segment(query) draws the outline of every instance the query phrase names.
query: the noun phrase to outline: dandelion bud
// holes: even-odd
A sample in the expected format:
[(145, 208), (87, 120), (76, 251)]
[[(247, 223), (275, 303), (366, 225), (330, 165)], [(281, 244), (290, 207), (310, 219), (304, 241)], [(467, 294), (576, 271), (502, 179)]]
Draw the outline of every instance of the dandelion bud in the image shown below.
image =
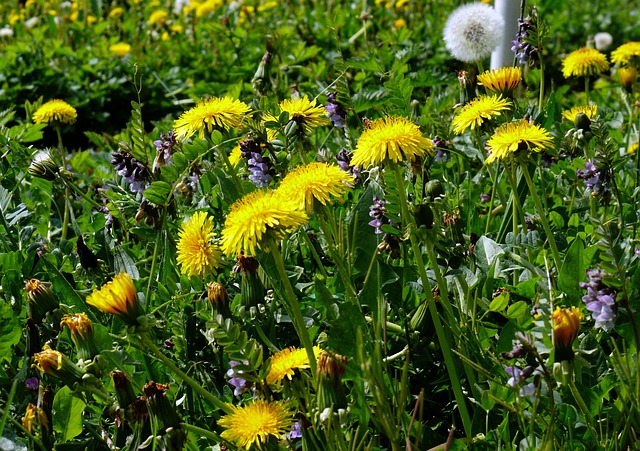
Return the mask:
[(94, 332), (92, 323), (86, 314), (82, 313), (70, 314), (64, 315), (60, 324), (61, 328), (65, 326), (68, 327), (71, 338), (76, 348), (77, 355), (80, 360), (92, 360), (98, 353), (94, 340)]
[(30, 434), (36, 435), (36, 429), (44, 430), (48, 431), (49, 425), (47, 418), (43, 410), (35, 405), (31, 403), (29, 403), (26, 409), (24, 417), (22, 419), (22, 425)]
[(59, 172), (60, 168), (53, 160), (51, 154), (47, 151), (39, 151), (34, 156), (27, 170), (30, 175), (47, 180), (51, 181), (55, 180), (56, 176)]
[(209, 301), (215, 310), (214, 314), (221, 314), (224, 316), (229, 316), (230, 313), (229, 308), (229, 298), (228, 293), (225, 287), (222, 283), (216, 282), (209, 282), (207, 286), (207, 297)]
[(574, 122), (575, 126), (576, 129), (581, 130), (584, 132), (589, 131), (590, 131), (591, 127), (591, 121), (588, 116), (588, 115), (582, 112), (580, 112), (576, 114)]
[(268, 88), (269, 76), (269, 72), (271, 64), (272, 54), (267, 51), (263, 56), (259, 64), (258, 68), (251, 81), (254, 91), (259, 95), (266, 95)]
[(622, 86), (626, 92), (631, 93), (633, 85), (636, 79), (637, 71), (635, 67), (630, 66), (628, 67), (620, 67), (618, 70), (618, 75), (620, 82)]
[(42, 351), (34, 355), (35, 362), (34, 365), (37, 369), (49, 375), (55, 376), (61, 380), (72, 389), (75, 383), (81, 381), (83, 376), (82, 370), (76, 365), (65, 355), (57, 351), (51, 349), (46, 344)]
[(318, 409), (323, 410), (329, 407), (336, 409), (346, 407), (346, 398), (343, 387), (341, 383), (342, 376), (344, 373), (347, 361), (346, 357), (336, 354), (332, 355), (324, 351), (319, 354), (317, 363), (318, 385)]
[(251, 257), (246, 257), (241, 254), (238, 258), (238, 263), (234, 269), (234, 270), (242, 272), (241, 291), (241, 305), (247, 307), (254, 306), (264, 301), (266, 291), (258, 275), (259, 262), (255, 258)]
[(169, 384), (158, 384), (152, 381), (145, 385), (143, 389), (145, 394), (149, 410), (157, 419), (159, 423), (155, 438), (161, 442), (161, 449), (182, 449), (187, 439), (187, 434), (181, 427), (181, 418), (177, 413), (173, 405), (164, 394), (169, 388)]
[(430, 205), (426, 204), (418, 204), (413, 206), (413, 213), (416, 224), (418, 228), (424, 226), (428, 229), (431, 229), (433, 226), (434, 215)]
[(35, 279), (25, 280), (25, 290), (27, 294), (27, 313), (28, 317), (33, 319), (36, 324), (40, 323), (47, 313), (51, 312), (59, 307), (59, 303), (52, 289), (52, 284), (49, 282), (45, 282)]
[(566, 360), (573, 360), (574, 354), (572, 347), (573, 342), (577, 336), (580, 329), (580, 320), (584, 317), (578, 308), (574, 307), (568, 308), (563, 308), (557, 307), (552, 316), (553, 324), (553, 336), (555, 351), (555, 359), (557, 363)]
[(99, 290), (95, 290), (92, 294), (87, 297), (86, 302), (91, 305), (105, 312), (121, 317), (126, 324), (130, 326), (134, 326), (139, 324), (138, 319), (143, 313), (142, 308), (139, 303), (136, 290), (131, 278), (126, 272), (122, 271)]

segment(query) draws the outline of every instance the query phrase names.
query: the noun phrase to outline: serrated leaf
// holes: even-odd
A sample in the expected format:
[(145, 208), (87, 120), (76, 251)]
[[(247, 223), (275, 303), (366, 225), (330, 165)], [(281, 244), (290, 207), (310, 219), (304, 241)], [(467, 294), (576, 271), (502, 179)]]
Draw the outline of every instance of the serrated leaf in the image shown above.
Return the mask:
[(58, 441), (64, 443), (76, 437), (83, 431), (82, 420), (82, 413), (86, 405), (82, 400), (77, 397), (72, 395), (70, 388), (68, 386), (64, 386), (57, 391), (53, 401), (52, 410), (53, 430), (60, 434)]

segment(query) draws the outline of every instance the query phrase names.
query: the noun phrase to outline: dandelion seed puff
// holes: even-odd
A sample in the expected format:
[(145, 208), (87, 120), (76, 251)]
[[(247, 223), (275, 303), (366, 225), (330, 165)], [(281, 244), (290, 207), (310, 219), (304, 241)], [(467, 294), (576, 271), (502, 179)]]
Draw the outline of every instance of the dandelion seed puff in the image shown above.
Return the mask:
[(606, 50), (613, 42), (613, 38), (610, 33), (604, 32), (599, 32), (594, 35), (593, 40), (594, 38), (595, 47), (597, 50), (602, 51)]
[(472, 3), (458, 8), (452, 12), (445, 24), (443, 35), (446, 47), (455, 59), (465, 62), (473, 63), (488, 57), (501, 41), (504, 33), (505, 23), (501, 15), (490, 6), (482, 3)]

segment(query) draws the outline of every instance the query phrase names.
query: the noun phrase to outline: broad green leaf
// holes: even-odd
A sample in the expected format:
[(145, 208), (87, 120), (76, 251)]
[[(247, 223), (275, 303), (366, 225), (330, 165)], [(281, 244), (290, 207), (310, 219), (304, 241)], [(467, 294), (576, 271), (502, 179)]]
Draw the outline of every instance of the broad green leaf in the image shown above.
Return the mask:
[(507, 310), (506, 316), (511, 319), (516, 319), (520, 318), (526, 314), (528, 310), (527, 304), (523, 301), (518, 301), (511, 305)]
[(162, 205), (168, 200), (168, 196), (172, 189), (172, 185), (164, 181), (155, 181), (144, 191), (143, 196), (153, 203), (157, 205)]
[(558, 288), (562, 291), (567, 294), (570, 299), (576, 304), (580, 302), (580, 298), (582, 294), (578, 284), (585, 279), (585, 274), (597, 249), (593, 247), (585, 249), (584, 243), (581, 238), (576, 238), (571, 245), (568, 250), (558, 278)]
[(13, 355), (13, 346), (19, 342), (22, 334), (22, 329), (18, 320), (18, 316), (12, 311), (11, 307), (8, 303), (2, 302), (0, 305), (0, 316), (3, 320), (0, 324), (0, 361), (4, 361), (11, 362)]
[(134, 261), (121, 246), (117, 246), (115, 250), (114, 267), (116, 273), (119, 273), (120, 271), (124, 271), (130, 275), (133, 280), (137, 280), (139, 277), (139, 272)]
[(86, 405), (82, 400), (72, 394), (69, 386), (64, 386), (56, 392), (53, 402), (52, 410), (53, 430), (60, 434), (58, 441), (64, 443), (78, 436), (83, 431), (82, 420), (82, 413)]
[(474, 252), (479, 267), (486, 272), (489, 267), (494, 264), (495, 260), (505, 253), (498, 243), (491, 239), (483, 236), (477, 242)]
[(507, 307), (510, 297), (507, 292), (503, 292), (492, 300), (489, 306), (489, 311), (497, 312), (501, 312)]

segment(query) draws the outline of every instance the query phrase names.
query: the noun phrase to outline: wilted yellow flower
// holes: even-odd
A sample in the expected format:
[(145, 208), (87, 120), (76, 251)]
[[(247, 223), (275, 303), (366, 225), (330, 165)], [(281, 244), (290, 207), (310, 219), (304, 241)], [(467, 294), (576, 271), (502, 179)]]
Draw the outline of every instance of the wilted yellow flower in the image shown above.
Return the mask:
[(77, 114), (76, 109), (64, 101), (59, 99), (55, 99), (47, 102), (37, 109), (33, 115), (33, 119), (36, 124), (46, 124), (54, 126), (61, 124), (74, 124), (77, 118)]
[(181, 267), (181, 273), (187, 275), (188, 277), (195, 276), (201, 279), (221, 265), (222, 261), (222, 257), (220, 248), (212, 242), (215, 235), (213, 228), (213, 219), (204, 212), (195, 212), (187, 221), (182, 224), (177, 245), (177, 262)]
[(120, 57), (124, 56), (130, 53), (132, 47), (128, 44), (123, 42), (119, 42), (119, 43), (114, 44), (109, 47), (109, 51)]
[(82, 370), (76, 365), (65, 355), (57, 351), (51, 349), (46, 344), (42, 351), (33, 355), (35, 361), (34, 366), (39, 370), (45, 373), (56, 377), (60, 379), (66, 384), (72, 387), (75, 382), (79, 382), (83, 375)]
[(67, 314), (63, 316), (60, 325), (61, 328), (65, 326), (69, 329), (70, 335), (73, 342), (76, 347), (78, 358), (82, 360), (92, 360), (98, 353), (94, 340), (94, 331), (92, 323), (86, 314), (82, 313), (76, 313), (74, 314)]
[(572, 360), (574, 356), (572, 345), (580, 330), (580, 321), (585, 317), (577, 307), (565, 308), (557, 307), (553, 313), (552, 317), (553, 323), (553, 333), (554, 347), (556, 352), (555, 359), (558, 362), (565, 360)]
[(243, 102), (227, 96), (219, 98), (218, 97), (210, 98), (200, 102), (194, 107), (182, 114), (174, 123), (175, 134), (177, 139), (183, 140), (188, 138), (197, 132), (200, 138), (204, 138), (206, 131), (211, 132), (215, 127), (227, 130), (233, 128), (239, 127), (250, 112), (250, 107)]
[(139, 303), (136, 290), (130, 275), (122, 271), (107, 283), (99, 290), (95, 290), (86, 299), (87, 304), (91, 305), (105, 312), (121, 317), (129, 326), (138, 324), (137, 318), (143, 314), (142, 309)]
[(299, 99), (287, 99), (282, 101), (279, 105), (281, 112), (287, 112), (289, 116), (289, 120), (295, 121), (307, 131), (311, 130), (314, 128), (328, 124), (329, 120), (326, 115), (325, 107), (316, 105), (316, 98), (311, 102), (306, 94), (305, 96)]
[(597, 111), (597, 105), (593, 104), (585, 105), (573, 107), (573, 108), (569, 110), (563, 111), (562, 116), (571, 122), (575, 122), (576, 116), (580, 113), (584, 113), (590, 120), (596, 115)]
[(164, 24), (168, 15), (168, 12), (164, 10), (160, 9), (153, 11), (149, 18), (147, 22), (147, 25), (152, 26), (158, 24)]
[(46, 415), (42, 409), (31, 403), (29, 403), (26, 409), (25, 414), (21, 421), (22, 421), (22, 426), (30, 433), (34, 433), (34, 426), (39, 426), (44, 429), (48, 430), (48, 420)]
[(295, 228), (306, 223), (308, 218), (305, 212), (298, 208), (298, 204), (290, 199), (283, 199), (277, 196), (273, 192), (259, 190), (246, 195), (233, 204), (227, 216), (222, 234), (221, 246), (224, 253), (229, 256), (236, 256), (243, 252), (247, 255), (255, 255), (255, 251), (261, 247), (265, 238), (269, 236), (275, 239), (280, 238)]
[(477, 77), (479, 84), (485, 87), (487, 90), (506, 97), (512, 96), (513, 92), (520, 82), (521, 80), (521, 72), (520, 68), (514, 67), (502, 67), (502, 68), (484, 72)]
[(389, 116), (372, 121), (369, 126), (362, 134), (359, 139), (351, 161), (352, 166), (363, 167), (378, 165), (388, 161), (397, 162), (405, 160), (411, 161), (416, 157), (421, 157), (426, 153), (433, 154), (433, 145), (430, 140), (423, 136), (418, 126), (406, 118), (397, 116)]
[(563, 61), (563, 69), (562, 71), (565, 78), (569, 78), (571, 76), (587, 76), (600, 74), (609, 68), (609, 62), (604, 54), (593, 48), (589, 48), (585, 47), (570, 53)]
[(299, 208), (304, 210), (308, 213), (313, 212), (314, 201), (318, 201), (324, 205), (330, 204), (331, 196), (338, 197), (353, 187), (353, 176), (346, 172), (341, 170), (339, 166), (316, 162), (303, 166), (301, 166), (288, 173), (281, 182), (275, 193), (284, 198), (291, 199), (299, 204)]
[(611, 54), (611, 61), (615, 64), (623, 65), (624, 66), (629, 65), (637, 67), (640, 62), (640, 42), (629, 42), (622, 45), (615, 50)]
[(221, 437), (233, 443), (240, 448), (248, 450), (256, 444), (257, 449), (262, 449), (261, 444), (266, 442), (272, 436), (280, 440), (285, 439), (285, 434), (289, 432), (293, 423), (293, 413), (287, 407), (284, 401), (268, 402), (264, 400), (257, 400), (245, 406), (241, 407), (229, 405), (231, 413), (223, 416), (217, 423), (226, 429), (221, 433)]
[(511, 102), (496, 95), (491, 96), (483, 95), (472, 100), (462, 107), (453, 119), (452, 124), (455, 134), (461, 134), (469, 128), (473, 130), (483, 124), (485, 121), (501, 115), (501, 112), (507, 110), (512, 106)]
[[(309, 360), (309, 356), (304, 348), (299, 349), (294, 347), (288, 347), (271, 356), (271, 363), (269, 372), (264, 380), (269, 384), (274, 384), (279, 382), (286, 377), (291, 381), (296, 369), (303, 369), (310, 368)], [(318, 346), (313, 346), (314, 356), (317, 358), (322, 351)]]
[(499, 127), (486, 144), (491, 153), (485, 163), (490, 163), (497, 159), (506, 159), (513, 155), (518, 151), (526, 149), (536, 151), (540, 151), (551, 146), (553, 139), (549, 133), (538, 125), (525, 119), (518, 121), (505, 124)]

